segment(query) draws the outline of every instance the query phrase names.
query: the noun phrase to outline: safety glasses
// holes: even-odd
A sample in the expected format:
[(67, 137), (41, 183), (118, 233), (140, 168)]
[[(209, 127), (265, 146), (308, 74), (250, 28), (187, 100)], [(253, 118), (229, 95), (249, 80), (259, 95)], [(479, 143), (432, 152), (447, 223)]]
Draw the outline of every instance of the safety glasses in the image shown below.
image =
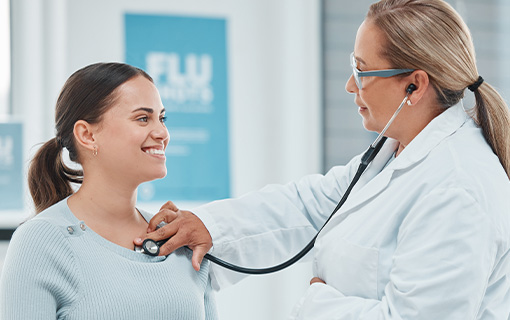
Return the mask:
[(387, 78), (397, 75), (415, 71), (414, 69), (390, 69), (370, 71), (359, 71), (357, 67), (357, 62), (354, 56), (354, 53), (351, 53), (350, 58), (351, 66), (353, 70), (353, 75), (355, 82), (357, 86), (361, 91), (362, 85), (361, 78), (371, 76)]

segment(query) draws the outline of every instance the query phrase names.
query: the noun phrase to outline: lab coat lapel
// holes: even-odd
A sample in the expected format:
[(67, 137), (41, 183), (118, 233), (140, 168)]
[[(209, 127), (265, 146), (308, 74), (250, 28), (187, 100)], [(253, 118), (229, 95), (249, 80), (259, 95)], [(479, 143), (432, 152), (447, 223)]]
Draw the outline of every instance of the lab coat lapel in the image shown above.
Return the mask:
[(384, 147), (367, 169), (360, 179), (358, 183), (353, 189), (349, 199), (345, 202), (344, 206), (339, 213), (348, 213), (358, 206), (363, 204), (371, 199), (385, 189), (390, 181), (393, 174), (394, 170), (387, 168), (381, 172), (381, 171), (392, 156), (398, 144), (398, 142), (394, 140), (387, 141)]
[(433, 148), (463, 125), (469, 118), (463, 108), (462, 103), (448, 109), (431, 121), (427, 127), (421, 131), (406, 148), (401, 152), (399, 156), (382, 171), (382, 170), (398, 146), (398, 141), (391, 139), (388, 140), (374, 160), (367, 169), (360, 179), (358, 183), (353, 189), (349, 198), (345, 203), (342, 209), (337, 212), (323, 232), (327, 229), (336, 225), (342, 221), (359, 207), (365, 204), (384, 190), (390, 182), (393, 175), (396, 171), (405, 169), (421, 161)]
[(381, 171), (388, 161), (393, 155), (398, 145), (398, 141), (392, 139), (388, 139), (378, 154), (369, 166), (353, 189), (348, 199), (344, 204), (344, 205), (335, 215), (325, 228), (323, 232), (344, 220), (347, 216), (351, 214), (356, 207), (368, 201), (386, 188), (392, 176), (393, 170), (387, 170)]
[(400, 154), (395, 162), (391, 167), (395, 170), (405, 169), (419, 162), (424, 158), (439, 144), (451, 135), (466, 123), (470, 118), (464, 109), (462, 103), (456, 105), (451, 107), (435, 118), (424, 128)]

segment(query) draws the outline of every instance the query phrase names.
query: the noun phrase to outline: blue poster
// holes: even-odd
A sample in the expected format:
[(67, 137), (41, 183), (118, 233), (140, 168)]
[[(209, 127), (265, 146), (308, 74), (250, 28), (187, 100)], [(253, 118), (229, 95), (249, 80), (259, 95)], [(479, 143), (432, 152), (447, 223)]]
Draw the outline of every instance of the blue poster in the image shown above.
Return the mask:
[(22, 123), (0, 123), (0, 210), (19, 210), (23, 209), (23, 199), (24, 195), (23, 190), (22, 145), (23, 147), (22, 134)]
[(139, 200), (150, 201), (182, 200), (187, 201), (207, 201), (230, 197), (228, 114), (227, 63), (226, 40), (226, 23), (225, 19), (159, 15), (125, 14), (126, 48), (126, 63), (136, 66), (146, 71), (153, 79), (160, 93), (167, 117), (166, 123), (170, 133), (170, 141), (166, 151), (168, 173), (165, 179), (142, 184), (138, 191)]

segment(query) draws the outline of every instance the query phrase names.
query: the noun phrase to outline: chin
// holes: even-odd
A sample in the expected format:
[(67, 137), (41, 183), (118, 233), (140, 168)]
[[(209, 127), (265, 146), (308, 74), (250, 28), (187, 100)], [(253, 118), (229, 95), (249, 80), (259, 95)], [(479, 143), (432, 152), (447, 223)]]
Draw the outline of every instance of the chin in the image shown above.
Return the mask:
[(145, 181), (146, 182), (147, 182), (151, 181), (165, 178), (167, 174), (167, 172), (166, 167), (165, 169), (160, 171), (161, 172), (152, 172), (152, 174), (147, 174), (146, 177), (147, 177)]
[(165, 170), (161, 172), (160, 173), (158, 176), (153, 179), (154, 180), (158, 179), (162, 179), (166, 177), (167, 173), (166, 167)]
[(372, 123), (364, 118), (363, 119), (362, 123), (364, 128), (368, 131), (375, 131), (375, 130)]
[(363, 127), (368, 131), (379, 133), (383, 130), (384, 126), (382, 127), (376, 123), (373, 122), (364, 118), (363, 118)]

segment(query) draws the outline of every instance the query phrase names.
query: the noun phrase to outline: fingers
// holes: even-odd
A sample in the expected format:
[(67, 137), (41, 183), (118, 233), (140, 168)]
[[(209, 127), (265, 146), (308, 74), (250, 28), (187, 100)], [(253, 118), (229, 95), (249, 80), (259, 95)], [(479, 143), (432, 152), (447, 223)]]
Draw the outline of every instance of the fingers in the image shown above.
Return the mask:
[(142, 246), (143, 242), (144, 239), (140, 238), (135, 238), (133, 242), (135, 246)]
[(163, 208), (150, 220), (147, 232), (150, 233), (157, 229), (155, 228), (162, 222), (169, 223), (176, 219), (178, 216), (178, 212), (167, 209), (163, 209)]
[(192, 264), (193, 268), (197, 271), (201, 270), (200, 269), (200, 266), (205, 255), (210, 249), (210, 247), (204, 246), (197, 246), (193, 249)]
[(160, 209), (160, 211), (164, 209), (167, 209), (173, 211), (177, 211), (179, 210), (177, 206), (171, 201), (167, 201)]
[(185, 239), (177, 235), (168, 240), (168, 241), (161, 246), (160, 249), (159, 255), (162, 256), (168, 255), (177, 249), (185, 245)]
[[(170, 201), (169, 201), (163, 205), (160, 210), (150, 221), (147, 230), (147, 234), (142, 238), (137, 238), (133, 241), (136, 246), (141, 246), (144, 240), (148, 238), (157, 241), (161, 240), (166, 239), (174, 235), (177, 231), (178, 227), (169, 224), (178, 217), (178, 212), (171, 210), (167, 208), (178, 208)], [(161, 222), (165, 222), (167, 224), (160, 228), (156, 229)]]
[(177, 232), (179, 228), (178, 224), (174, 224), (170, 223), (163, 226), (150, 233), (146, 234), (142, 241), (145, 239), (151, 239), (157, 241), (158, 241), (170, 238), (174, 236)]
[(310, 285), (312, 285), (314, 283), (319, 283), (326, 284), (323, 280), (317, 277), (315, 277), (310, 280)]
[[(160, 249), (160, 255), (166, 255), (183, 246), (187, 246), (193, 250), (192, 265), (195, 270), (200, 270), (200, 265), (204, 256), (212, 247), (212, 239), (207, 229), (199, 218), (189, 211), (179, 211), (178, 214), (180, 216), (171, 223), (157, 230), (155, 233), (162, 229), (160, 236), (168, 237), (169, 235), (173, 235)], [(163, 231), (166, 227), (168, 230)], [(147, 237), (151, 235), (150, 233)]]

